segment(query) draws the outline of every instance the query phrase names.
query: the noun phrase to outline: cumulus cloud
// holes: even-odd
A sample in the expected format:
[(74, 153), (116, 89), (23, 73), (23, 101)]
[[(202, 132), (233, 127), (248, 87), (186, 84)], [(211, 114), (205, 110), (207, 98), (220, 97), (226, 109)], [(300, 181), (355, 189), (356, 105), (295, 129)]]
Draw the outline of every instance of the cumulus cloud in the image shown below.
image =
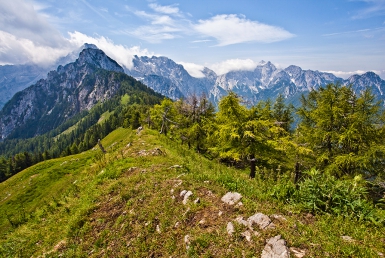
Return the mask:
[(95, 44), (99, 48), (104, 51), (107, 55), (116, 61), (121, 65), (125, 66), (127, 69), (131, 69), (133, 65), (132, 60), (134, 55), (143, 56), (150, 56), (155, 55), (146, 49), (142, 49), (138, 46), (129, 47), (114, 43), (113, 41), (108, 38), (102, 36), (92, 37), (82, 33), (76, 31), (72, 33), (69, 33), (70, 37), (69, 42), (73, 45), (77, 47), (81, 46), (85, 43)]
[(196, 31), (206, 36), (213, 37), (219, 42), (218, 46), (223, 46), (240, 43), (249, 42), (261, 42), (266, 43), (280, 41), (294, 37), (293, 34), (279, 27), (269, 25), (254, 21), (249, 20), (244, 17), (233, 14), (228, 15), (218, 15), (206, 20), (199, 20), (199, 22), (193, 26)]
[(56, 47), (66, 47), (68, 43), (60, 33), (54, 28), (41, 16), (37, 14), (32, 4), (27, 1), (17, 0), (13, 0), (11, 1), (1, 1), (0, 6), (0, 30), (13, 35), (17, 38), (22, 39), (27, 39), (33, 41), (35, 45), (39, 46)]
[(184, 68), (192, 77), (201, 78), (205, 77), (205, 76), (202, 71), (203, 71), (205, 67), (204, 66), (193, 63), (179, 62), (177, 63), (181, 64)]
[(0, 63), (5, 64), (16, 64), (33, 62), (42, 65), (49, 65), (54, 62), (58, 58), (66, 54), (72, 50), (72, 46), (61, 34), (61, 33), (51, 26), (42, 16), (37, 14), (32, 4), (29, 1), (16, 0), (12, 1), (0, 1)]
[(250, 59), (230, 59), (228, 60), (210, 65), (209, 68), (211, 69), (219, 75), (221, 75), (231, 71), (240, 71), (244, 70), (246, 71), (250, 71), (254, 70), (257, 66), (259, 64)]
[(44, 66), (49, 66), (53, 63), (59, 58), (69, 53), (73, 49), (69, 46), (64, 48), (60, 47), (54, 47), (38, 44), (30, 39), (22, 38), (16, 36), (6, 32), (0, 30), (0, 64), (12, 64), (35, 63)]

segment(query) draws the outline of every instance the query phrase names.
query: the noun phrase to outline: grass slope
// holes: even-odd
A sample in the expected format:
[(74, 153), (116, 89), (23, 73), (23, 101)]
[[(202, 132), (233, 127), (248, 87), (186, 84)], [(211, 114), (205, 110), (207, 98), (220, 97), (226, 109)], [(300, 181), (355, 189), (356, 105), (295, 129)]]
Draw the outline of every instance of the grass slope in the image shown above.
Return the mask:
[[(385, 234), (384, 227), (362, 222), (351, 221), (346, 218), (327, 215), (314, 216), (298, 212), (294, 207), (273, 200), (270, 195), (273, 181), (258, 179), (250, 180), (246, 171), (240, 171), (206, 159), (200, 155), (147, 128), (137, 136), (134, 131), (120, 128), (101, 141), (108, 153), (103, 156), (98, 148), (73, 156), (47, 161), (31, 167), (0, 184), (0, 257), (210, 257), (259, 257), (267, 239), (280, 234), (287, 241), (287, 245), (306, 251), (306, 257), (381, 257), (381, 253), (385, 253)], [(275, 220), (275, 229), (259, 230), (259, 236), (253, 236), (250, 242), (240, 235), (246, 229), (233, 221), (238, 216), (248, 217), (258, 212), (269, 215), (282, 214), (287, 220)], [(220, 199), (228, 191), (237, 191), (243, 195), (243, 206), (237, 207), (224, 205)], [(190, 190), (193, 194), (185, 206), (180, 195), (181, 190)], [(231, 220), (235, 226), (234, 236), (227, 236), (226, 227)], [(351, 241), (343, 240), (342, 236), (351, 236)], [(193, 203), (196, 198), (200, 199), (200, 203)]]

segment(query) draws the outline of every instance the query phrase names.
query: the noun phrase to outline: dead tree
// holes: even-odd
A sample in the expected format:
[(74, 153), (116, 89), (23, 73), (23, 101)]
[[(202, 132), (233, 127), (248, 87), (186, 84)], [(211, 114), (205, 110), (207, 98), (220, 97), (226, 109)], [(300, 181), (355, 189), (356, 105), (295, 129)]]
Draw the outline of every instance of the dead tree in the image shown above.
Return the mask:
[(179, 124), (173, 121), (168, 118), (167, 119), (167, 114), (169, 110), (169, 108), (167, 108), (164, 113), (163, 111), (162, 120), (162, 124), (161, 129), (159, 133), (162, 134), (163, 132), (166, 136), (167, 134), (167, 128), (168, 130), (167, 122), (172, 123), (176, 125), (180, 125)]
[(99, 138), (98, 140), (98, 144), (102, 152), (105, 154), (106, 152)]

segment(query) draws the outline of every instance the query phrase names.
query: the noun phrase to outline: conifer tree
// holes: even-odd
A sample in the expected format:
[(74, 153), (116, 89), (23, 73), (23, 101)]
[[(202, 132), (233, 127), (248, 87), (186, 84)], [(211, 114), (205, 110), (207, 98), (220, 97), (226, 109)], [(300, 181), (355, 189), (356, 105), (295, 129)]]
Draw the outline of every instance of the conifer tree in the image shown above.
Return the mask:
[(317, 90), (311, 91), (308, 96), (302, 96), (302, 106), (298, 111), (301, 121), (299, 125), (299, 131), (302, 136), (302, 141), (308, 143), (313, 151), (316, 159), (316, 166), (338, 176), (349, 175), (353, 175), (359, 173), (367, 175), (370, 174), (378, 174), (379, 167), (374, 164), (384, 161), (383, 156), (384, 156), (383, 137), (380, 130), (383, 125), (379, 103), (375, 101), (374, 97), (369, 90), (362, 92), (360, 96), (356, 95), (351, 87), (342, 86), (338, 84), (330, 84)]

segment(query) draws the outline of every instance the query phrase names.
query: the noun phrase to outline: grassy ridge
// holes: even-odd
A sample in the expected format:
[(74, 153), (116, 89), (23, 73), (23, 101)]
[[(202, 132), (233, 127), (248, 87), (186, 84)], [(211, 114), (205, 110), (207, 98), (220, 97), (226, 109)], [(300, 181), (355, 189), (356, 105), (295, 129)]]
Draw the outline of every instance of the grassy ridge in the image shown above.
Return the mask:
[[(265, 244), (265, 240), (280, 233), (290, 247), (296, 247), (306, 251), (308, 257), (380, 257), (380, 253), (385, 253), (385, 231), (382, 225), (377, 226), (368, 222), (357, 222), (341, 216), (323, 215), (314, 216), (301, 212), (297, 207), (272, 198), (272, 187), (287, 179), (283, 178), (276, 181), (258, 178), (250, 181), (247, 171), (240, 171), (209, 160), (154, 131), (145, 129), (139, 136), (130, 130), (119, 128), (101, 141), (108, 153), (103, 156), (98, 148), (76, 155), (44, 162), (27, 169), (0, 184), (0, 257), (26, 257), (37, 256), (56, 257), (61, 254), (65, 257), (146, 257), (150, 256), (195, 257), (259, 257)], [(257, 212), (262, 212), (267, 215), (278, 214), (285, 216), (286, 221), (274, 221), (277, 228), (265, 231), (259, 230), (260, 236), (253, 236), (250, 243), (240, 235), (245, 229), (234, 222), (236, 233), (231, 237), (226, 234), (226, 225), (238, 216), (249, 217)], [(237, 191), (243, 195), (243, 206), (237, 208), (224, 205), (219, 199), (228, 191)], [(194, 193), (187, 205), (183, 205), (179, 193), (183, 190), (189, 190)], [(351, 236), (352, 242), (344, 241), (341, 236)], [(192, 202), (199, 197), (201, 203)], [(186, 235), (188, 239), (188, 250), (185, 241)], [(173, 168), (178, 164), (182, 168)]]

